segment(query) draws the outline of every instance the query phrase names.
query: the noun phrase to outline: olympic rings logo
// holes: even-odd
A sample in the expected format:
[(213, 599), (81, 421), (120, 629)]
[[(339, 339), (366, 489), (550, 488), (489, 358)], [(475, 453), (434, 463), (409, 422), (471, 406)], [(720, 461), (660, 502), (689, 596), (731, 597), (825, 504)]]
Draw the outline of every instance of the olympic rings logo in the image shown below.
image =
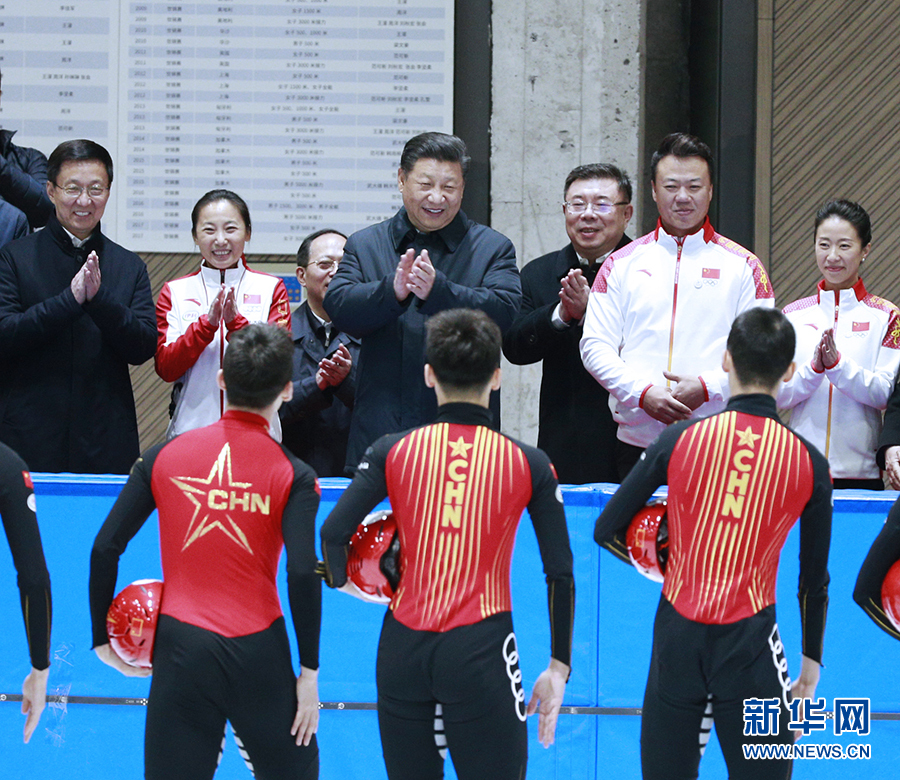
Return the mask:
[(510, 632), (503, 643), (503, 658), (506, 665), (506, 671), (515, 702), (515, 708), (517, 716), (522, 723), (526, 721), (525, 693), (522, 687), (522, 673), (518, 665), (519, 658), (514, 633)]
[(788, 664), (786, 659), (783, 654), (784, 648), (778, 632), (777, 623), (773, 628), (768, 640), (772, 655), (773, 662), (777, 670), (782, 691), (782, 697), (785, 707), (788, 708), (790, 699), (791, 681), (788, 671)]

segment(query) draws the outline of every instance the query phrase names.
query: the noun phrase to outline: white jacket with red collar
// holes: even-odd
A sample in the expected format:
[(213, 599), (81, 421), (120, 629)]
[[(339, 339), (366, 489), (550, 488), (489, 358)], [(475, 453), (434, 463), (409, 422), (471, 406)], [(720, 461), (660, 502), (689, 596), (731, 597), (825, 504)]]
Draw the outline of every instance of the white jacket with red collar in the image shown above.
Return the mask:
[[(222, 271), (202, 265), (196, 273), (165, 283), (156, 306), (158, 338), (155, 366), (160, 377), (168, 382), (179, 381), (183, 384), (167, 434), (167, 438), (216, 422), (223, 414), (225, 398), (216, 381), (230, 334), (251, 323), (268, 322), (291, 330), (290, 307), (284, 282), (278, 277), (249, 269), (243, 257), (237, 267)], [(221, 322), (217, 329), (212, 326), (207, 316), (212, 302), (223, 283), (228, 287), (233, 287), (239, 314), (229, 323)], [(280, 428), (276, 418), (277, 436), (280, 440)]]
[(611, 255), (603, 264), (591, 290), (580, 348), (585, 368), (610, 392), (610, 407), (619, 426), (618, 439), (645, 449), (666, 426), (648, 415), (642, 408), (643, 396), (652, 385), (665, 385), (664, 370), (682, 376), (699, 376), (706, 392), (706, 401), (694, 413), (694, 417), (707, 416), (723, 409), (728, 397), (727, 377), (721, 367), (726, 340), (735, 316), (754, 306), (774, 306), (773, 290), (761, 262), (749, 251), (715, 232), (707, 218), (701, 230), (682, 238), (670, 236), (659, 222), (656, 229)]
[[(797, 369), (792, 380), (780, 389), (778, 407), (791, 410), (790, 425), (799, 434), (816, 446), (829, 460), (833, 477), (843, 479), (878, 479), (881, 475), (874, 459), (882, 425), (882, 413), (892, 392), (900, 361), (900, 311), (893, 303), (868, 293), (861, 278), (850, 290), (826, 290), (820, 281), (816, 295), (790, 303), (783, 311), (795, 328), (797, 339), (795, 358)], [(837, 363), (818, 373), (811, 365), (811, 355), (827, 328), (833, 328), (839, 355)]]

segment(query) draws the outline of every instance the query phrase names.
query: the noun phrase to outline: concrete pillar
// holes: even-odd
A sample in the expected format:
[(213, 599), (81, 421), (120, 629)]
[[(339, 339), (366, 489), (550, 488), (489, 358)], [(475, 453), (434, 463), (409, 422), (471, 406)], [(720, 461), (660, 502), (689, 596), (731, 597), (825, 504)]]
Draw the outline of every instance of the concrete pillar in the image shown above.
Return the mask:
[[(560, 0), (554, 4), (541, 0), (493, 0), (493, 35), (491, 155), (491, 225), (514, 241), (520, 266), (568, 243), (562, 214), (563, 186), (567, 173), (579, 164), (610, 161), (626, 170), (635, 182), (635, 205), (638, 212), (643, 184), (639, 178), (642, 75), (641, 57), (642, 3), (626, 0)], [(540, 377), (540, 365), (520, 367), (503, 362), (502, 427), (505, 432), (531, 443), (536, 442)], [(636, 213), (628, 232), (633, 236), (639, 234), (640, 214)]]

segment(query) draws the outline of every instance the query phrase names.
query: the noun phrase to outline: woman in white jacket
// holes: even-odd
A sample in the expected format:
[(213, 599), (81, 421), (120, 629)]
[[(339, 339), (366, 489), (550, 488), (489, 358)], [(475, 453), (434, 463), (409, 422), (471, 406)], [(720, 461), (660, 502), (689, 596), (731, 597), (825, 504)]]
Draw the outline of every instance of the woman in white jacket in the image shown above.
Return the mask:
[(891, 393), (900, 361), (900, 312), (895, 305), (866, 291), (859, 271), (871, 248), (871, 222), (868, 214), (859, 204), (845, 200), (831, 200), (818, 209), (815, 222), (815, 254), (821, 277), (815, 295), (791, 303), (783, 310), (796, 329), (797, 343), (795, 358), (798, 367), (793, 379), (782, 388), (778, 398), (779, 408), (791, 410), (790, 426), (814, 445), (829, 459), (835, 488), (883, 489), (883, 482), (874, 457), (882, 422), (882, 414)]
[[(244, 247), (252, 232), (248, 206), (240, 196), (228, 190), (216, 189), (203, 195), (192, 210), (192, 235), (201, 255), (200, 268), (193, 274), (165, 283), (157, 304), (157, 324), (159, 333), (155, 363), (156, 371), (163, 380), (175, 383), (173, 394), (174, 409), (166, 438), (171, 438), (188, 430), (211, 424), (220, 418), (224, 408), (224, 395), (215, 381), (231, 334), (251, 323), (268, 322), (291, 330), (289, 302), (284, 282), (278, 277), (252, 270), (245, 264)], [(272, 434), (280, 440), (280, 425)]]

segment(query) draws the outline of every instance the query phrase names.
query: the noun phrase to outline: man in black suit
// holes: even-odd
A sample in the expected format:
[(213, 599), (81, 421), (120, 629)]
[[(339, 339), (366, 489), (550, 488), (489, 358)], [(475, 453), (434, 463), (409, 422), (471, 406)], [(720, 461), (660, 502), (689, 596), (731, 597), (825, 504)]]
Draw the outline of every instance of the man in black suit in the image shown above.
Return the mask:
[(615, 456), (617, 428), (608, 405), (608, 392), (583, 368), (579, 348), (588, 295), (597, 272), (609, 254), (632, 241), (623, 233), (633, 214), (631, 181), (625, 173), (612, 164), (589, 164), (571, 170), (565, 182), (563, 212), (570, 243), (562, 249), (532, 260), (521, 272), (523, 299), (519, 314), (504, 338), (503, 351), (512, 364), (524, 365), (544, 360), (540, 399), (538, 446), (550, 455), (561, 483), (618, 482)]

